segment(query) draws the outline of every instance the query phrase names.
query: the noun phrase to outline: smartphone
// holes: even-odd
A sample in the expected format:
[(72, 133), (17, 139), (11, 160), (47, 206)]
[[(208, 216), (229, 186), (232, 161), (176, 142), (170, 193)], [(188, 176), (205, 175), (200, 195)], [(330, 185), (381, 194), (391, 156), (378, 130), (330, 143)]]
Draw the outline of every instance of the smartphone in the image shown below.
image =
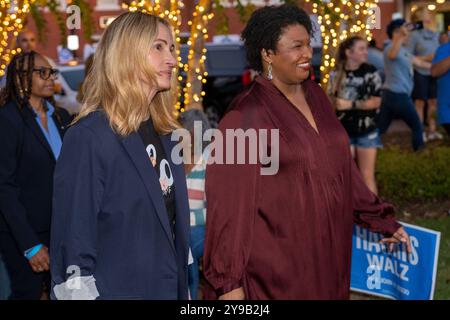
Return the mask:
[(406, 26), (409, 31), (411, 31), (423, 29), (423, 22), (421, 21), (414, 23), (407, 23)]

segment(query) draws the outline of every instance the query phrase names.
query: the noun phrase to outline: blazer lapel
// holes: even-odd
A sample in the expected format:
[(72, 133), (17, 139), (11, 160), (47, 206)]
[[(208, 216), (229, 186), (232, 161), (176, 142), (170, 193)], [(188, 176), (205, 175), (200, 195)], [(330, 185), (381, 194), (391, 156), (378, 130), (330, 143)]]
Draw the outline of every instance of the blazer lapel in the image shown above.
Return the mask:
[(50, 146), (41, 129), (35, 118), (35, 115), (32, 110), (27, 109), (29, 108), (24, 108), (23, 111), (23, 118), (25, 123), (31, 130), (37, 139), (44, 147), (50, 154), (53, 159), (55, 159), (55, 158)]
[(172, 232), (170, 226), (167, 212), (163, 198), (161, 191), (160, 193), (161, 188), (158, 177), (155, 171), (152, 167), (144, 146), (137, 132), (135, 132), (120, 140), (128, 153), (141, 177), (147, 191), (155, 207), (159, 219), (168, 238), (172, 248), (175, 250)]
[(57, 111), (55, 110), (52, 115), (52, 118), (56, 126), (60, 136), (61, 140), (62, 140), (65, 133), (66, 128), (63, 124), (60, 118), (60, 117), (57, 116)]

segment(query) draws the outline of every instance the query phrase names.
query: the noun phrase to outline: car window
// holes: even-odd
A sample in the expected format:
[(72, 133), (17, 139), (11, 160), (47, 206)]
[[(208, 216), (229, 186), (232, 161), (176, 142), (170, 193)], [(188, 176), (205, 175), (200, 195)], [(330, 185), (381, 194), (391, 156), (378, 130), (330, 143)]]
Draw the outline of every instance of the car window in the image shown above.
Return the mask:
[(84, 78), (84, 69), (80, 69), (78, 70), (69, 70), (61, 71), (61, 75), (73, 91), (78, 91), (81, 84)]

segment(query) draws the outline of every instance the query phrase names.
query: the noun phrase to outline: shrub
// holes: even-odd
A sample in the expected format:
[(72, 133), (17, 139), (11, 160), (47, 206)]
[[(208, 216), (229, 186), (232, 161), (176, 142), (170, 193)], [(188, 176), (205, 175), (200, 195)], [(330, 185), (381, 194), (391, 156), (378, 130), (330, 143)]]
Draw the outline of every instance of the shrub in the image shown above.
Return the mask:
[(379, 152), (377, 163), (377, 180), (379, 187), (381, 196), (397, 203), (402, 204), (409, 201), (424, 201), (446, 199), (450, 199), (450, 147), (446, 146), (439, 146), (414, 153), (402, 150), (395, 146), (383, 149)]

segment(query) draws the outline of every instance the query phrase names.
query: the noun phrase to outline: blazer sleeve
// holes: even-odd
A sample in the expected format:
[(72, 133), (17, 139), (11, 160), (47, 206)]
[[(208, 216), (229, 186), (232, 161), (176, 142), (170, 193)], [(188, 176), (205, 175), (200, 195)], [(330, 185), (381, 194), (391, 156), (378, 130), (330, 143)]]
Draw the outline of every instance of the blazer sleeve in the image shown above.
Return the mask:
[(369, 229), (370, 231), (384, 234), (386, 236), (391, 236), (402, 226), (396, 220), (393, 206), (391, 204), (384, 202), (367, 187), (361, 176), (358, 168), (353, 160), (351, 160), (352, 189), (353, 195), (354, 221), (357, 224)]
[[(56, 166), (54, 177), (53, 211), (51, 233), (51, 251), (52, 298), (63, 299), (95, 299), (99, 294), (95, 284), (95, 278), (97, 235), (97, 222), (103, 190), (103, 185), (101, 175), (101, 161), (100, 157), (101, 149), (101, 140), (88, 128), (80, 124), (72, 127), (66, 133), (61, 153)], [(73, 286), (73, 280), (82, 285)]]
[[(205, 276), (212, 287), (216, 297), (243, 286), (246, 266), (249, 258), (253, 236), (253, 223), (257, 210), (258, 169), (258, 165), (242, 164), (221, 164), (215, 163), (207, 166), (206, 177), (206, 187), (207, 209), (204, 264)], [(220, 131), (224, 134), (227, 128), (243, 128), (241, 111), (230, 111), (220, 123)], [(228, 153), (223, 152), (224, 162)], [(224, 146), (226, 151), (227, 143), (224, 137)], [(219, 155), (216, 149), (215, 156)], [(213, 160), (211, 155), (208, 160)]]
[(4, 115), (0, 115), (0, 207), (0, 213), (3, 217), (19, 247), (22, 253), (40, 243), (36, 233), (31, 226), (28, 220), (26, 210), (20, 200), (20, 188), (17, 181), (17, 169), (21, 145), (20, 138), (20, 133)]

